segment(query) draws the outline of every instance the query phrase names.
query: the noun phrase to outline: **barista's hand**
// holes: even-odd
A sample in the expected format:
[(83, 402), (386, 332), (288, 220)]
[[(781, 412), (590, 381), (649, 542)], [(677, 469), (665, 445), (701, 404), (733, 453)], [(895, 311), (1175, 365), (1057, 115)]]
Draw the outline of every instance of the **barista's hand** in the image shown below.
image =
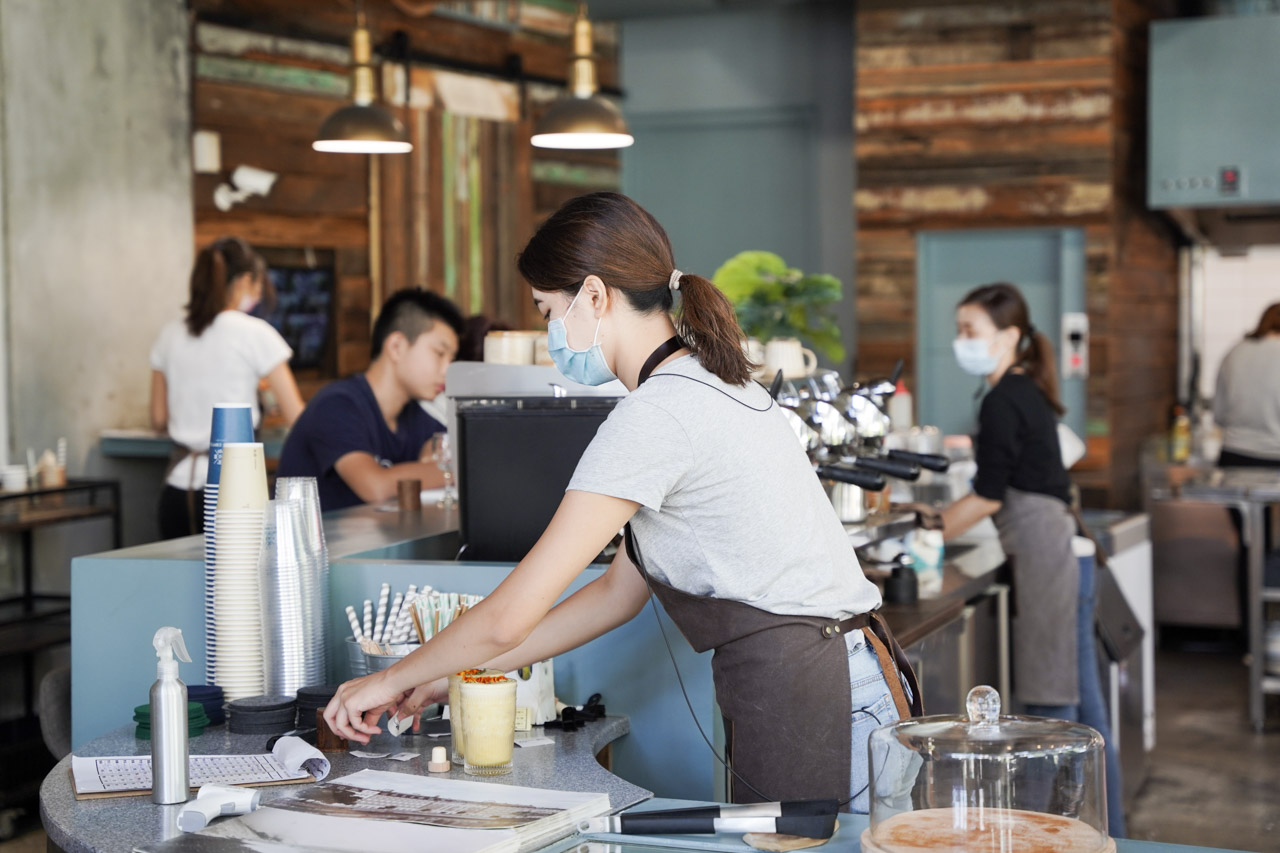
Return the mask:
[(403, 718), (410, 717), (414, 719), (413, 731), (420, 731), (422, 709), (431, 704), (447, 702), (448, 696), (448, 681), (446, 677), (435, 681), (422, 685), (402, 695), (401, 699), (397, 705), (391, 712), (395, 716)]
[(917, 502), (896, 504), (891, 504), (891, 511), (915, 513), (915, 527), (926, 530), (942, 530), (944, 526), (944, 521), (940, 510), (928, 504)]
[(395, 707), (407, 693), (397, 690), (391, 686), (386, 670), (344, 683), (339, 688), (325, 710), (324, 718), (333, 732), (344, 738), (367, 745), (370, 735), (383, 731), (375, 724), (383, 712)]

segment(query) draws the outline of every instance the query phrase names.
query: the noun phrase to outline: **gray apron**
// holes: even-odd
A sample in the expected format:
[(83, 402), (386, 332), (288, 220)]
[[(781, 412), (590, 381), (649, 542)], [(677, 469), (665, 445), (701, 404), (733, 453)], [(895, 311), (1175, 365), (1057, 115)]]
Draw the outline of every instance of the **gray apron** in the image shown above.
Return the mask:
[(1048, 705), (1079, 704), (1077, 656), (1077, 606), (1079, 595), (1079, 565), (1071, 546), (1076, 527), (1069, 507), (1058, 498), (1007, 488), (1000, 510), (994, 516), (1001, 546), (1012, 563), (1014, 614), (1012, 621), (1014, 689), (1021, 702)]
[[(923, 713), (919, 686), (906, 658), (877, 614), (863, 614), (844, 620), (774, 614), (741, 602), (689, 594), (652, 578), (645, 570), (629, 524), (626, 529), (627, 553), (678, 628), (697, 652), (714, 649), (712, 665), (715, 694), (725, 721), (727, 762), (746, 785), (730, 777), (730, 801), (735, 803), (822, 798), (849, 800), (852, 711), (847, 651), (843, 636), (852, 630), (863, 630), (876, 652), (901, 718)], [(908, 703), (901, 683), (904, 677), (913, 697)]]

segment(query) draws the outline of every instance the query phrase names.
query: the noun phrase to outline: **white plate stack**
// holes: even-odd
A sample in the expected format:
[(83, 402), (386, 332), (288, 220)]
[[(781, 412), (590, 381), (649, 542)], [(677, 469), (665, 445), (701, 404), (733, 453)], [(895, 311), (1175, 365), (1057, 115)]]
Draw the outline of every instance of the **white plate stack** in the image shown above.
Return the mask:
[(265, 690), (268, 694), (293, 696), (302, 687), (322, 684), (326, 681), (323, 593), (327, 580), (320, 571), (319, 554), (310, 546), (303, 518), (303, 500), (293, 499), (268, 501), (259, 570)]
[(268, 503), (263, 445), (259, 443), (224, 443), (222, 451), (222, 466), (218, 500), (215, 514), (217, 542), (214, 558), (214, 595), (213, 634), (217, 649), (213, 682), (222, 687), (227, 701), (262, 694), (264, 682), (263, 646), (259, 575), (259, 564), (263, 541), (264, 514)]
[(206, 649), (205, 684), (215, 685), (216, 650), (216, 637), (214, 629), (214, 584), (216, 553), (216, 513), (222, 465), (222, 448), (226, 442), (240, 443), (253, 441), (252, 409), (246, 404), (218, 404), (213, 409), (207, 474), (203, 500), (205, 587), (205, 627)]

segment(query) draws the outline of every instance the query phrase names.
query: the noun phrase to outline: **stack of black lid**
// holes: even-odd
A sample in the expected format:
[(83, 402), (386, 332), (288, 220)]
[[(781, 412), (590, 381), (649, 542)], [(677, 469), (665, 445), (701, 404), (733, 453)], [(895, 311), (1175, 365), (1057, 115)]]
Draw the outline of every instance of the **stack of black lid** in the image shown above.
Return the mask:
[(224, 700), (224, 693), (222, 688), (215, 685), (188, 685), (188, 700), (201, 703), (208, 718), (208, 725), (214, 726), (223, 724), (226, 719), (223, 706)]
[(280, 695), (275, 696), (259, 695), (230, 701), (226, 707), (229, 732), (240, 734), (276, 734), (285, 732), (294, 728), (295, 716), (295, 701), (292, 697)]
[(316, 685), (302, 687), (297, 690), (297, 729), (317, 728), (316, 710), (324, 709), (335, 694), (339, 685)]

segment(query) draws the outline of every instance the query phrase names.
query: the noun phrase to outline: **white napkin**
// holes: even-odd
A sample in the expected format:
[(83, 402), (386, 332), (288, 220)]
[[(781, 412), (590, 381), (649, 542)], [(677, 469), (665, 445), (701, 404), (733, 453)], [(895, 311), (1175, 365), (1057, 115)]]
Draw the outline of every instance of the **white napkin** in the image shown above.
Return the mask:
[(309, 772), (320, 782), (330, 773), (331, 766), (329, 760), (315, 747), (296, 736), (285, 736), (278, 739), (271, 751), (279, 761), (293, 773), (304, 769)]

